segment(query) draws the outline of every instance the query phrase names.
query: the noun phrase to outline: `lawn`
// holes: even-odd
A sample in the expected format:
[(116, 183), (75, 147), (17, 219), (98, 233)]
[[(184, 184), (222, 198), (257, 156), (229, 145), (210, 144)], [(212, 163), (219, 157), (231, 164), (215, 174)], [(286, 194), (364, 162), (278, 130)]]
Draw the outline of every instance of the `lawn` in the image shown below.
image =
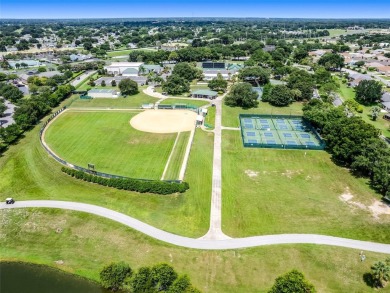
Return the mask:
[[(373, 121), (371, 117), (371, 110), (372, 106), (369, 106), (361, 105), (363, 108), (363, 113), (357, 115), (359, 115), (366, 122), (373, 125), (374, 126), (381, 131), (383, 135), (389, 138), (390, 138), (390, 121), (388, 121), (384, 119), (383, 118), (384, 113), (380, 113), (380, 114), (376, 121)], [(346, 84), (339, 82), (340, 87), (339, 92), (345, 101), (355, 99), (355, 92), (353, 88), (347, 86)]]
[(164, 179), (167, 180), (176, 180), (179, 178), (179, 174), (181, 169), (185, 153), (187, 145), (188, 145), (190, 134), (190, 132), (184, 132), (177, 134), (179, 135), (175, 146), (173, 150), (170, 162)]
[(222, 125), (228, 127), (239, 127), (239, 114), (266, 114), (295, 115), (302, 115), (302, 108), (303, 104), (298, 102), (294, 103), (287, 107), (275, 107), (269, 104), (270, 103), (260, 102), (257, 108), (245, 109), (238, 107), (230, 107), (223, 104), (222, 109)]
[[(149, 194), (142, 194), (105, 187), (81, 181), (68, 176), (61, 172), (61, 165), (48, 155), (41, 145), (39, 139), (39, 130), (41, 126), (39, 125), (25, 134), (25, 138), (5, 152), (0, 159), (0, 194), (13, 197), (17, 200), (46, 199), (72, 201), (89, 203), (109, 208), (134, 217), (156, 227), (174, 233), (194, 237), (200, 237), (208, 231), (209, 222), (211, 187), (213, 134), (198, 130), (195, 135), (187, 168), (185, 180), (190, 183), (190, 188), (185, 194), (164, 196)], [(58, 109), (70, 101), (66, 100)]]
[(167, 98), (160, 103), (163, 104), (185, 104), (192, 105), (197, 107), (201, 107), (209, 104), (211, 102), (207, 100), (204, 101), (200, 100), (196, 100), (181, 98), (183, 99), (171, 98)]
[(151, 48), (140, 48), (138, 49), (129, 49), (125, 50), (111, 51), (107, 52), (107, 56), (112, 57), (123, 56), (128, 55), (133, 51), (137, 50), (142, 51), (156, 51), (155, 49)]
[(205, 119), (205, 124), (209, 125), (211, 129), (213, 129), (215, 124), (215, 120), (216, 108), (214, 107), (208, 107), (208, 112)]
[[(179, 274), (189, 274), (193, 284), (205, 293), (216, 293), (267, 292), (277, 276), (293, 269), (301, 270), (310, 282), (314, 284), (318, 292), (342, 293), (347, 292), (378, 292), (364, 284), (363, 275), (370, 271), (370, 267), (374, 262), (385, 259), (388, 255), (366, 252), (366, 262), (361, 262), (359, 258), (360, 251), (326, 246), (302, 245), (282, 245), (224, 251), (204, 251), (181, 248), (157, 241), (117, 223), (95, 216), (83, 213), (51, 209), (20, 210), (0, 211), (1, 224), (0, 253), (2, 260), (26, 261), (48, 265), (98, 281), (100, 271), (104, 265), (117, 261), (125, 261), (134, 269), (163, 262), (171, 264)], [(389, 286), (379, 292), (390, 292)], [(63, 265), (55, 264), (57, 260), (63, 260)]]
[(96, 107), (105, 108), (141, 108), (141, 104), (155, 103), (158, 99), (150, 96), (140, 91), (139, 93), (133, 96), (121, 97), (113, 99), (109, 98), (82, 99), (75, 99), (71, 105), (72, 108), (92, 108)]
[(128, 122), (139, 113), (109, 112), (65, 112), (53, 122), (47, 129), (45, 139), (50, 148), (60, 157), (66, 161), (79, 166), (86, 168), (89, 163), (94, 163), (96, 171), (135, 178), (156, 179), (160, 179), (175, 140), (176, 134), (157, 134), (144, 132), (133, 129)]
[(94, 79), (98, 78), (99, 74), (97, 73), (95, 73), (84, 80), (79, 84), (76, 86), (76, 90), (81, 91), (89, 90), (87, 89), (92, 87), (87, 83), (93, 78)]
[[(375, 218), (369, 209), (373, 204), (375, 200), (379, 201), (382, 197), (375, 193), (369, 188), (367, 180), (352, 176), (348, 169), (337, 166), (331, 159), (329, 154), (323, 151), (283, 150), (247, 148), (243, 147), (241, 136), (239, 131), (224, 130), (222, 140), (222, 163), (224, 167), (222, 171), (223, 230), (227, 235), (237, 237), (267, 234), (290, 233), (314, 233), (358, 239), (390, 243), (390, 236), (388, 229), (390, 222), (390, 215), (379, 214)], [(342, 200), (342, 195), (349, 196), (349, 192), (354, 198), (348, 203)]]

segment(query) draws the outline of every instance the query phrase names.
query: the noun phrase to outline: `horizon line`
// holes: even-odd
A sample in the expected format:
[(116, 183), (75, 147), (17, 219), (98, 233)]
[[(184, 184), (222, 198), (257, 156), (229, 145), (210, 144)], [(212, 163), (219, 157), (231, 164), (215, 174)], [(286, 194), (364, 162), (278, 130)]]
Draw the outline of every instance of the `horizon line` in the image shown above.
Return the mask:
[(390, 21), (390, 18), (378, 17), (371, 17), (367, 18), (357, 17), (331, 18), (333, 17), (276, 17), (268, 17), (246, 16), (236, 17), (228, 16), (224, 17), (224, 16), (169, 16), (158, 16), (142, 17), (138, 17), (85, 17), (81, 18), (71, 17), (47, 18), (31, 18), (27, 17), (21, 18), (0, 18), (0, 22), (2, 21), (15, 20), (85, 20), (100, 20), (131, 19), (261, 19), (276, 20), (283, 19), (292, 20), (296, 19), (303, 20), (386, 20)]

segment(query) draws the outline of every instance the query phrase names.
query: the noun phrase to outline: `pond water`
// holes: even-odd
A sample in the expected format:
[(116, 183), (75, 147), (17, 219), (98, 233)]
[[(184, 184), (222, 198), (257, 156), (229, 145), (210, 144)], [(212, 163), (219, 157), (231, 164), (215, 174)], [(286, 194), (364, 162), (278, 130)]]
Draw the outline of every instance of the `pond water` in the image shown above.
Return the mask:
[(0, 262), (0, 293), (53, 293), (107, 293), (108, 291), (102, 288), (97, 284), (70, 274), (45, 266), (24, 263), (10, 262)]

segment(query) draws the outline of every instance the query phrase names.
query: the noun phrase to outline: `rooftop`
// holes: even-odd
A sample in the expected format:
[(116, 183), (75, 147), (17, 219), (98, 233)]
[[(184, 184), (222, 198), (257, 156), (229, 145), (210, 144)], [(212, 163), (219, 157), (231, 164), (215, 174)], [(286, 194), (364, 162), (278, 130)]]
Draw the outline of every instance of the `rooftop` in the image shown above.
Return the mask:
[(109, 67), (138, 67), (144, 64), (143, 62), (114, 62), (110, 64)]
[(88, 94), (93, 93), (102, 93), (113, 94), (117, 94), (117, 91), (116, 90), (106, 89), (92, 89), (88, 91)]
[(202, 89), (198, 90), (196, 90), (192, 91), (192, 94), (197, 95), (212, 96), (216, 96), (218, 93), (215, 91), (208, 90)]

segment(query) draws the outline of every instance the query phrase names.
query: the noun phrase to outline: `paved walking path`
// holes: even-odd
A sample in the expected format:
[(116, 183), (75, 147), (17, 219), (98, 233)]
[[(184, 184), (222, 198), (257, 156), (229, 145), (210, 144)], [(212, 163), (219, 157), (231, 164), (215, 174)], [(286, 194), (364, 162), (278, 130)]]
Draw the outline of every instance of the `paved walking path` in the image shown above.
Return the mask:
[(222, 130), (231, 130), (240, 131), (240, 128), (238, 127), (228, 127), (222, 126)]
[(222, 135), (222, 125), (221, 127), (222, 119), (222, 97), (217, 98), (214, 102), (216, 109), (215, 121), (214, 136), (213, 168), (212, 177), (212, 195), (211, 199), (210, 222), (210, 226), (208, 232), (201, 239), (217, 240), (228, 239), (230, 238), (224, 234), (221, 227), (222, 221), (222, 189), (221, 191), (222, 183), (222, 177), (221, 173), (222, 167), (222, 157), (221, 153)]
[(16, 208), (55, 208), (85, 212), (109, 219), (125, 225), (158, 240), (182, 247), (197, 249), (214, 250), (234, 249), (279, 244), (315, 244), (336, 246), (374, 252), (390, 254), (390, 244), (384, 244), (365, 241), (361, 241), (336, 237), (312, 234), (286, 234), (259, 236), (252, 237), (217, 240), (200, 238), (196, 239), (180, 236), (160, 230), (131, 217), (109, 209), (93, 205), (75, 202), (42, 200), (37, 200), (35, 201), (19, 201), (12, 205), (7, 205), (4, 203), (0, 203), (0, 210)]

